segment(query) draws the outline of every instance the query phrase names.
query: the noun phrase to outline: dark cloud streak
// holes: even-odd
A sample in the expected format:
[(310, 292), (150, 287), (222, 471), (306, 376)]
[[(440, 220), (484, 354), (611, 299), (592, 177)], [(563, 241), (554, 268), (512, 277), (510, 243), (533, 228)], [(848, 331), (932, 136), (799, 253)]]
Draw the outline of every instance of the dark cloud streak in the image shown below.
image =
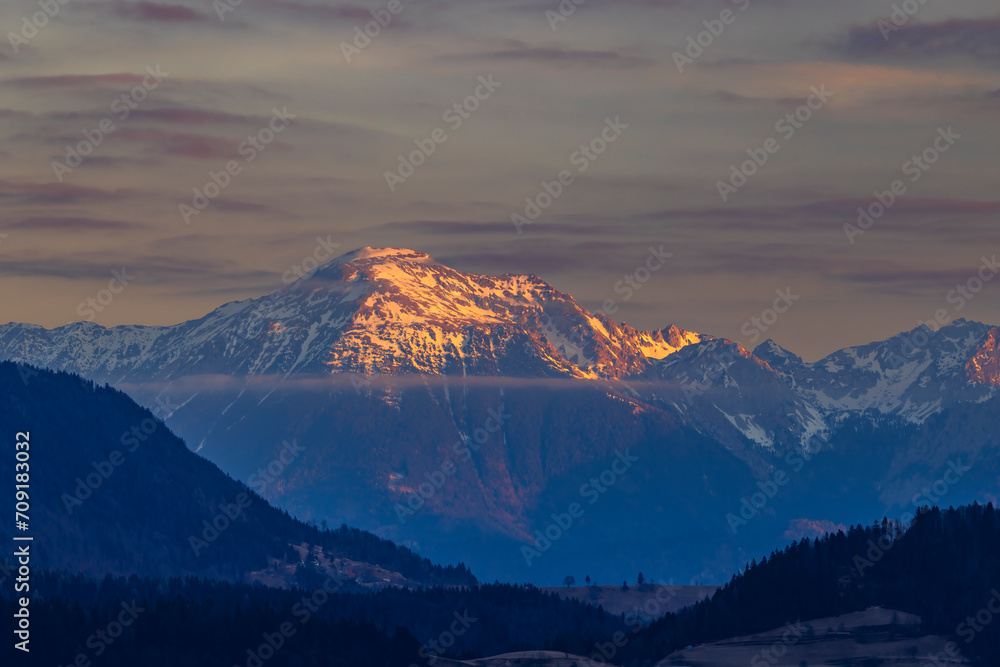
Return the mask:
[(1000, 17), (988, 19), (954, 19), (931, 23), (911, 23), (890, 31), (885, 25), (896, 27), (887, 19), (882, 19), (882, 23), (852, 26), (843, 42), (835, 47), (837, 51), (853, 58), (861, 59), (881, 56), (900, 58), (921, 58), (960, 55), (990, 61), (1000, 60)]
[(132, 222), (82, 217), (30, 217), (3, 226), (8, 229), (43, 231), (63, 231), (76, 232), (99, 231), (122, 231), (145, 228), (141, 224)]
[(208, 21), (211, 17), (188, 7), (181, 5), (155, 3), (146, 1), (132, 2), (127, 2), (123, 0), (115, 0), (104, 5), (110, 9), (118, 17), (142, 22), (161, 23), (191, 23)]

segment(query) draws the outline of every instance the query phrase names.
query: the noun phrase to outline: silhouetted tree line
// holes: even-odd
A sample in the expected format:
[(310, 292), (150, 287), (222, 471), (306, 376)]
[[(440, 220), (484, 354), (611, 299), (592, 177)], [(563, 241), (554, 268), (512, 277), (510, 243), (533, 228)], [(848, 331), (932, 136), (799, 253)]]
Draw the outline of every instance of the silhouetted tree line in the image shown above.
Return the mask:
[[(33, 576), (34, 589), (42, 593), (30, 605), (34, 631), (31, 648), (38, 665), (68, 665), (82, 652), (92, 660), (101, 640), (92, 638), (122, 614), (123, 603), (143, 610), (99, 656), (101, 667), (183, 665), (187, 667), (245, 665), (253, 653), (287, 622), (295, 631), (266, 665), (394, 665), (428, 664), (429, 656), (477, 657), (528, 649), (562, 650), (590, 655), (595, 639), (621, 629), (621, 620), (607, 614), (602, 609), (529, 586), (497, 584), (466, 588), (386, 589), (374, 594), (344, 592), (318, 593), (318, 589), (281, 589), (187, 577), (167, 579), (107, 576), (99, 581), (80, 574), (40, 572)], [(0, 613), (9, 618), (15, 609), (12, 597), (0, 601)]]
[[(419, 650), (419, 643), (403, 628), (390, 633), (381, 630), (368, 620), (333, 621), (317, 618), (301, 624), (261, 605), (253, 597), (232, 605), (218, 603), (210, 599), (193, 601), (182, 597), (161, 598), (152, 602), (142, 601), (135, 608), (141, 610), (129, 626), (121, 629), (113, 625), (122, 611), (123, 601), (115, 600), (105, 605), (69, 603), (62, 599), (50, 599), (32, 603), (34, 625), (29, 664), (57, 666), (98, 665), (105, 667), (177, 667), (214, 667), (234, 665), (256, 667), (355, 667), (360, 664), (381, 667), (406, 667), (414, 662)], [(0, 600), (5, 615), (15, 609), (12, 602)], [(295, 629), (286, 635), (281, 633), (281, 623), (292, 623), (285, 629)]]
[[(252, 651), (287, 621), (297, 630), (266, 665), (407, 665), (424, 662), (420, 645), (430, 646), (462, 616), (468, 626), (443, 650), (454, 657), (469, 658), (527, 649), (563, 650), (588, 656), (617, 631), (626, 631), (630, 640), (614, 660), (645, 666), (684, 646), (773, 629), (785, 623), (837, 615), (878, 605), (921, 615), (926, 631), (952, 636), (963, 651), (986, 665), (1000, 664), (1000, 619), (970, 624), (1000, 588), (1000, 517), (993, 505), (921, 510), (907, 530), (888, 520), (811, 540), (804, 539), (751, 564), (708, 600), (666, 616), (642, 630), (583, 602), (564, 600), (529, 586), (478, 585), (465, 566), (442, 568), (404, 548), (355, 528), (323, 530), (293, 519), (188, 450), (158, 419), (120, 392), (73, 376), (0, 363), (0, 434), (32, 430), (32, 531), (44, 547), (33, 560), (33, 589), (41, 596), (32, 602), (33, 652), (41, 665), (66, 665), (83, 651), (103, 665), (245, 665)], [(301, 625), (295, 607), (328, 579), (324, 572), (309, 566), (299, 568), (299, 589), (275, 589), (239, 583), (246, 573), (280, 560), (298, 564), (289, 544), (321, 545), (326, 556), (374, 563), (436, 588), (388, 589), (372, 594), (345, 582)], [(128, 448), (122, 436), (143, 423), (156, 428), (69, 513), (64, 498), (114, 451)], [(188, 538), (242, 492), (249, 494), (252, 503), (198, 554), (190, 548)], [(91, 639), (132, 602), (146, 610), (110, 644)], [(0, 457), (0, 479), (12, 479), (13, 456)], [(145, 575), (94, 580), (85, 575), (109, 571)], [(182, 572), (230, 580), (168, 578)], [(10, 543), (10, 523), (1, 523), (0, 542)], [(11, 618), (13, 601), (0, 602), (0, 615)], [(46, 567), (86, 574), (45, 574)], [(8, 582), (0, 596), (12, 595)]]
[(970, 623), (1000, 588), (1000, 512), (990, 504), (947, 509), (922, 508), (907, 529), (887, 519), (869, 526), (858, 526), (813, 540), (804, 539), (751, 564), (708, 600), (667, 615), (635, 634), (623, 652), (629, 665), (648, 665), (685, 646), (770, 630), (789, 622), (834, 616), (879, 606), (921, 615), (924, 631), (951, 637), (963, 653), (985, 665), (1000, 665), (1000, 614), (982, 614), (994, 618), (989, 624)]

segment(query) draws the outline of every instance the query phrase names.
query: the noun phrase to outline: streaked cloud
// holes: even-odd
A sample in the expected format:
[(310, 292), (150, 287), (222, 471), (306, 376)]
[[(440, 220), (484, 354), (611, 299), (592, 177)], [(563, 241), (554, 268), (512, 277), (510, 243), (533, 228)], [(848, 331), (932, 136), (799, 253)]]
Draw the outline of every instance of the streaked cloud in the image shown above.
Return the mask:
[(122, 231), (143, 228), (141, 224), (127, 221), (74, 217), (32, 217), (23, 219), (4, 225), (4, 229), (20, 230), (76, 232), (99, 231)]
[(844, 41), (839, 47), (847, 56), (859, 58), (884, 57), (929, 59), (944, 56), (963, 56), (990, 61), (1000, 60), (1000, 16), (989, 18), (963, 19), (952, 19), (929, 23), (921, 23), (914, 21), (898, 26), (886, 18), (872, 24), (851, 27)]
[[(675, 255), (614, 317), (648, 330), (670, 323), (728, 337), (781, 286), (802, 291), (803, 299), (771, 336), (807, 358), (906, 329), (939, 306), (940, 292), (1000, 242), (995, 171), (1000, 76), (996, 3), (972, 0), (927, 7), (886, 41), (875, 28), (890, 9), (863, 3), (754, 0), (682, 75), (672, 57), (733, 2), (726, 0), (588, 0), (553, 31), (544, 12), (558, 10), (555, 0), (409, 1), (349, 64), (341, 51), (386, 3), (324, 0), (245, 0), (220, 20), (212, 3), (192, 0), (73, 0), (15, 55), (0, 48), (0, 198), (5, 277), (18, 280), (19, 298), (4, 311), (11, 320), (64, 324), (81, 298), (106, 281), (110, 266), (149, 264), (149, 272), (102, 316), (102, 323), (170, 323), (201, 316), (224, 301), (258, 296), (281, 285), (280, 276), (328, 235), (345, 250), (366, 246), (413, 247), (466, 271), (534, 273), (594, 308), (615, 295), (614, 286), (657, 243)], [(940, 126), (953, 126), (963, 137), (853, 246), (842, 229), (900, 174), (901, 165), (930, 144)], [(824, 85), (836, 94), (725, 204), (715, 185), (774, 135), (776, 122), (806, 103), (812, 87)], [(575, 178), (519, 236), (510, 219), (566, 169)], [(60, 183), (52, 167), (106, 119), (116, 125)], [(384, 175), (415, 154), (437, 128), (447, 135), (394, 193)], [(275, 107), (298, 117), (250, 160), (237, 149), (249, 137), (267, 137)], [(123, 115), (111, 109), (158, 65), (171, 75)], [(186, 225), (178, 209), (215, 180), (225, 183), (206, 209)], [(504, 84), (454, 125), (454, 104), (465, 103), (488, 74)], [(0, 10), (11, 27), (38, 7), (34, 0), (16, 0)], [(968, 317), (1000, 323), (995, 298), (970, 303)], [(604, 120), (618, 116), (630, 126), (619, 141), (602, 146)], [(579, 172), (579, 156), (592, 146), (602, 153)], [(239, 161), (239, 176), (220, 176), (230, 160)]]
[(142, 0), (137, 1), (125, 0), (113, 0), (106, 3), (98, 3), (107, 7), (118, 17), (144, 22), (167, 23), (188, 23), (209, 21), (212, 17), (184, 5), (159, 3)]

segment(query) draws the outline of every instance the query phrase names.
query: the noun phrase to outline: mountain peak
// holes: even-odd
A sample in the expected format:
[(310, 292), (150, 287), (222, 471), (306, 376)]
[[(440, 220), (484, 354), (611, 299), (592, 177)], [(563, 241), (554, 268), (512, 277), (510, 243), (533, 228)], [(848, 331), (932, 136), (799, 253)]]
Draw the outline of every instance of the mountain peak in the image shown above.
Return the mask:
[(83, 323), (59, 333), (29, 332), (16, 326), (0, 328), (0, 350), (13, 343), (21, 357), (120, 382), (137, 373), (153, 373), (158, 380), (187, 374), (284, 375), (292, 373), (439, 374), (532, 377), (624, 378), (656, 372), (655, 364), (682, 348), (708, 338), (673, 326), (659, 331), (641, 331), (586, 310), (572, 297), (534, 275), (480, 275), (454, 270), (422, 252), (404, 248), (363, 247), (342, 255), (279, 290), (260, 298), (227, 304), (201, 318), (170, 327), (120, 327), (110, 330), (90, 324), (95, 331), (82, 335)]
[(425, 253), (411, 249), (397, 248), (363, 247), (343, 254), (322, 265), (316, 270), (316, 274), (337, 280), (346, 275), (354, 275), (356, 271), (374, 268), (390, 268), (415, 265), (440, 266), (432, 257)]
[(773, 368), (777, 368), (789, 365), (799, 366), (803, 364), (802, 358), (779, 345), (770, 338), (756, 347), (753, 352), (754, 356), (764, 361)]
[(411, 249), (364, 247), (347, 253), (329, 262), (328, 266), (337, 266), (354, 262), (366, 260), (375, 263), (397, 262), (401, 261), (436, 264), (435, 260), (425, 253)]
[(972, 382), (983, 385), (996, 386), (1000, 385), (1000, 329), (992, 326), (987, 333), (985, 338), (975, 349), (965, 366), (968, 378)]

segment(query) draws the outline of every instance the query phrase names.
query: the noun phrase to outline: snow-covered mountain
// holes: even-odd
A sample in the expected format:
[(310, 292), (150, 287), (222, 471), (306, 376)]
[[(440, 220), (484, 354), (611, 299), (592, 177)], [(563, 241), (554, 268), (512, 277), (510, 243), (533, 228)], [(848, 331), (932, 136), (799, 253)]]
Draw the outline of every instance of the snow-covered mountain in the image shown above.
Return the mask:
[(669, 400), (670, 407), (687, 422), (725, 444), (739, 456), (739, 440), (749, 441), (761, 449), (780, 454), (790, 450), (819, 449), (827, 442), (828, 428), (824, 412), (793, 388), (786, 385), (782, 377), (765, 362), (738, 344), (724, 339), (712, 339), (688, 346), (657, 363), (656, 371), (659, 378), (678, 387)]
[(50, 330), (29, 324), (0, 325), (0, 349), (5, 358), (76, 372), (91, 378), (113, 383), (158, 380), (201, 374), (245, 375), (349, 372), (375, 374), (417, 373), (533, 377), (618, 378), (640, 375), (658, 360), (685, 346), (710, 338), (672, 327), (646, 333), (589, 313), (570, 297), (536, 277), (520, 275), (484, 276), (461, 273), (439, 264), (426, 254), (410, 250), (364, 248), (342, 256), (317, 269), (313, 275), (264, 297), (226, 304), (200, 319), (165, 327), (121, 326), (108, 329), (86, 321)]
[(1000, 383), (1000, 331), (997, 327), (958, 319), (934, 332), (925, 325), (887, 340), (841, 350), (813, 363), (808, 363), (769, 340), (759, 346), (754, 352), (755, 356), (767, 362), (797, 394), (823, 412), (835, 423), (848, 416), (870, 412), (893, 416), (918, 425), (943, 409), (961, 403), (981, 403), (998, 394)]
[(997, 328), (959, 319), (935, 333), (925, 327), (883, 341), (842, 350), (811, 364), (768, 340), (751, 353), (734, 342), (673, 327), (644, 332), (587, 311), (574, 298), (532, 275), (483, 276), (458, 272), (415, 250), (363, 248), (343, 255), (291, 285), (263, 297), (226, 304), (199, 319), (172, 326), (122, 326), (106, 328), (87, 321), (49, 330), (31, 324), (0, 325), (0, 358), (73, 372), (97, 381), (131, 385), (215, 374), (230, 377), (351, 374), (473, 376), (626, 381), (620, 388), (664, 408), (734, 447), (743, 439), (764, 449), (818, 447), (843, 418), (873, 411), (918, 424), (950, 404), (981, 402), (996, 394), (1000, 381)]
[[(996, 424), (1000, 401), (1000, 336), (996, 327), (958, 319), (935, 333), (920, 328), (883, 341), (842, 350), (811, 364), (768, 340), (751, 352), (731, 341), (674, 327), (646, 332), (589, 312), (573, 298), (532, 275), (482, 276), (455, 271), (413, 250), (364, 248), (347, 254), (267, 296), (224, 305), (201, 318), (171, 326), (102, 327), (87, 321), (53, 329), (14, 323), (0, 326), (0, 358), (71, 372), (116, 385), (144, 406), (166, 408), (167, 426), (233, 476), (246, 481), (279, 455), (280, 443), (294, 437), (305, 449), (300, 465), (277, 483), (269, 500), (303, 518), (350, 523), (403, 542), (438, 560), (467, 559), (487, 578), (558, 581), (564, 575), (559, 557), (525, 564), (518, 547), (580, 496), (583, 481), (603, 478), (620, 451), (640, 458), (615, 488), (630, 493), (607, 493), (557, 548), (589, 564), (593, 575), (618, 576), (615, 568), (642, 569), (653, 557), (670, 560), (680, 578), (733, 570), (755, 549), (776, 547), (795, 520), (855, 521), (911, 498), (953, 459), (978, 466), (950, 490), (956, 502), (973, 500), (1000, 471)], [(779, 469), (795, 479), (763, 509), (770, 532), (754, 544), (730, 532), (727, 517)], [(706, 563), (697, 555), (717, 550), (726, 556)], [(803, 469), (798, 463), (818, 456), (826, 462)]]

